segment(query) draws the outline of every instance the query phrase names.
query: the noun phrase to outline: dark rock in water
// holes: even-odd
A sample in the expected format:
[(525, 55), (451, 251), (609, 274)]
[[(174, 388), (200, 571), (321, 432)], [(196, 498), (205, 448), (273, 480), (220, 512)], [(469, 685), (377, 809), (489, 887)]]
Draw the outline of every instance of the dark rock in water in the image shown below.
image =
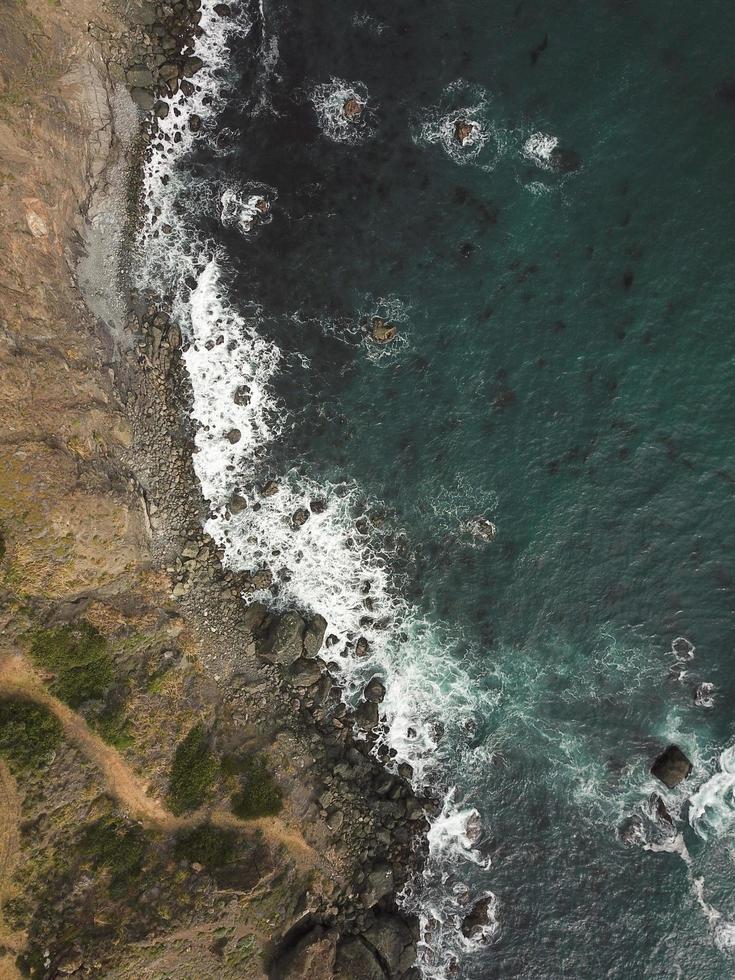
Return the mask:
[(673, 827), (674, 822), (662, 798), (657, 793), (653, 793), (649, 798), (649, 807), (653, 816), (659, 821)]
[(374, 316), (371, 322), (371, 334), (372, 338), (376, 343), (385, 344), (393, 340), (396, 336), (398, 331), (396, 326), (385, 321), (382, 317)]
[(362, 114), (364, 107), (364, 103), (363, 103), (353, 95), (346, 100), (343, 105), (343, 114), (346, 119), (351, 122), (356, 122)]
[(217, 16), (222, 17), (227, 17), (231, 16), (231, 9), (229, 5), (225, 3), (216, 3), (213, 9)]
[(461, 928), (463, 935), (467, 938), (477, 938), (482, 932), (483, 928), (492, 923), (492, 910), (494, 902), (491, 895), (477, 902), (471, 911), (462, 921)]
[(196, 90), (195, 86), (192, 83), (185, 79), (183, 79), (180, 84), (181, 92), (187, 97), (193, 95)]
[(317, 498), (309, 502), (310, 509), (313, 514), (320, 514), (325, 512), (327, 508), (327, 501), (323, 498)]
[(671, 648), (676, 657), (680, 659), (693, 659), (696, 647), (686, 638), (682, 636), (678, 636), (672, 641)]
[(385, 699), (386, 689), (382, 681), (377, 677), (373, 677), (367, 684), (364, 689), (363, 693), (366, 700), (378, 703), (382, 702)]
[(326, 646), (331, 647), (339, 643), (339, 638), (334, 634), (330, 634), (326, 639)]
[(155, 103), (154, 109), (156, 116), (160, 119), (164, 119), (168, 117), (169, 113), (169, 107), (168, 103), (161, 101)]
[(455, 121), (454, 128), (454, 138), (460, 145), (464, 145), (472, 136), (474, 127), (472, 123), (461, 117)]
[(379, 719), (378, 704), (374, 701), (362, 701), (357, 706), (354, 713), (357, 724), (368, 731), (373, 729), (377, 726)]
[(321, 648), (327, 624), (325, 619), (321, 615), (317, 615), (308, 623), (303, 643), (304, 649), (304, 655), (308, 657), (316, 657)]
[(226, 434), (226, 438), (231, 444), (235, 444), (239, 442), (241, 438), (241, 432), (238, 428), (234, 428), (229, 430)]
[(645, 836), (642, 817), (638, 814), (633, 814), (622, 822), (618, 828), (618, 837), (626, 844), (634, 844), (640, 841), (644, 840)]
[(200, 131), (202, 123), (201, 117), (194, 113), (189, 116), (188, 122), (188, 126), (191, 132), (195, 133)]
[(489, 542), (495, 538), (497, 531), (496, 527), (493, 522), (486, 518), (482, 517), (474, 517), (468, 524), (468, 529), (473, 536), (482, 540)]
[(251, 393), (250, 386), (243, 384), (238, 387), (235, 392), (233, 398), (234, 403), (239, 406), (244, 406), (249, 404)]
[(187, 58), (183, 65), (182, 72), (185, 77), (191, 77), (202, 68), (203, 62), (201, 58), (194, 56), (192, 56)]
[(361, 657), (367, 655), (369, 649), (369, 645), (368, 640), (364, 637), (360, 637), (357, 641), (355, 647), (355, 652), (356, 656)]
[(295, 528), (301, 527), (306, 523), (310, 516), (310, 513), (308, 509), (302, 507), (297, 509), (292, 516), (292, 523)]
[(261, 489), (261, 495), (264, 497), (268, 497), (272, 496), (278, 492), (280, 488), (278, 483), (273, 480), (268, 480)]
[(697, 686), (694, 692), (694, 701), (697, 706), (707, 708), (713, 707), (714, 703), (714, 684), (707, 682), (703, 682)]
[(246, 499), (236, 492), (231, 497), (228, 503), (228, 508), (231, 514), (236, 515), (247, 509), (248, 504)]
[(479, 841), (482, 835), (482, 824), (480, 816), (475, 810), (468, 817), (465, 824), (465, 834), (471, 845), (476, 845)]
[(574, 150), (562, 148), (557, 146), (550, 151), (548, 159), (551, 166), (556, 170), (562, 173), (570, 173), (578, 170), (581, 166), (581, 156)]
[(691, 773), (693, 766), (689, 760), (677, 745), (670, 745), (655, 760), (651, 768), (651, 773), (663, 782), (669, 788), (675, 787)]

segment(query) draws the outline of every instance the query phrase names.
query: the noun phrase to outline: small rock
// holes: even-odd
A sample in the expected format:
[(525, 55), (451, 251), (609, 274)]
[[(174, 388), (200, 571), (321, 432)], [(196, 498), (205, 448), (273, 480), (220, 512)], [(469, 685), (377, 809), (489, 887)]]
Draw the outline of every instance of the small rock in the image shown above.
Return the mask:
[(213, 9), (216, 14), (220, 17), (227, 17), (231, 16), (231, 10), (228, 4), (224, 3), (216, 3)]
[(676, 786), (690, 774), (693, 768), (692, 764), (679, 747), (675, 745), (670, 745), (655, 760), (651, 768), (651, 773), (659, 779), (670, 789)]
[(330, 814), (327, 820), (327, 825), (332, 831), (337, 832), (340, 830), (344, 822), (344, 812), (337, 810)]
[(183, 65), (182, 72), (185, 77), (190, 77), (197, 73), (203, 66), (203, 62), (201, 58), (194, 56), (187, 58)]
[(226, 434), (226, 439), (232, 444), (237, 444), (240, 440), (242, 435), (240, 430), (236, 428), (231, 428)]
[(693, 659), (696, 647), (686, 638), (682, 636), (678, 636), (672, 641), (671, 648), (676, 657), (680, 659)]
[(364, 637), (360, 637), (357, 641), (355, 647), (355, 655), (359, 657), (366, 656), (369, 650), (369, 644), (368, 640)]
[(318, 499), (311, 500), (309, 506), (313, 514), (321, 514), (325, 512), (327, 508), (327, 501), (323, 498), (316, 498)]
[(454, 135), (455, 139), (460, 145), (464, 145), (472, 136), (474, 128), (473, 124), (465, 118), (461, 117), (455, 121), (454, 130)]
[(279, 492), (279, 484), (273, 480), (269, 480), (261, 489), (261, 496), (265, 497), (269, 497)]
[(180, 71), (179, 66), (171, 62), (167, 62), (160, 66), (158, 70), (158, 76), (162, 81), (167, 82), (179, 77)]
[(159, 101), (155, 103), (154, 109), (156, 116), (160, 119), (164, 119), (168, 117), (169, 113), (169, 104), (163, 101)]
[(297, 509), (292, 516), (292, 524), (295, 529), (304, 525), (310, 517), (310, 513), (308, 509), (302, 507)]
[(381, 317), (373, 316), (371, 323), (371, 336), (374, 341), (379, 344), (385, 344), (394, 340), (398, 332), (397, 328), (394, 324), (388, 323)]
[(703, 682), (696, 687), (694, 694), (694, 701), (697, 706), (706, 708), (710, 708), (714, 706), (714, 684), (707, 682)]
[(228, 508), (231, 514), (236, 515), (247, 509), (248, 503), (246, 499), (238, 493), (236, 491), (231, 497), (228, 503)]
[(497, 529), (494, 523), (485, 517), (474, 517), (468, 524), (468, 528), (471, 534), (475, 537), (488, 542), (492, 541), (496, 537)]
[(134, 102), (142, 111), (147, 112), (151, 111), (153, 109), (155, 102), (153, 95), (147, 89), (141, 88), (132, 88), (130, 94)]
[(382, 702), (385, 699), (386, 689), (382, 681), (377, 677), (373, 677), (367, 684), (364, 689), (363, 693), (366, 700), (378, 703)]
[(154, 81), (152, 73), (148, 68), (142, 67), (129, 69), (126, 73), (126, 79), (130, 88), (148, 88), (153, 86)]
[(238, 386), (233, 396), (234, 403), (239, 406), (245, 406), (250, 403), (251, 390), (248, 385), (243, 384), (243, 385)]
[(188, 119), (188, 126), (190, 131), (194, 133), (199, 132), (201, 128), (202, 122), (201, 117), (193, 112)]
[(362, 701), (357, 706), (355, 710), (355, 719), (358, 725), (368, 731), (372, 730), (378, 725), (379, 717), (378, 706), (377, 702), (371, 701)]
[(343, 114), (346, 119), (351, 122), (356, 122), (360, 117), (364, 108), (364, 103), (363, 103), (353, 95), (346, 100), (343, 105)]

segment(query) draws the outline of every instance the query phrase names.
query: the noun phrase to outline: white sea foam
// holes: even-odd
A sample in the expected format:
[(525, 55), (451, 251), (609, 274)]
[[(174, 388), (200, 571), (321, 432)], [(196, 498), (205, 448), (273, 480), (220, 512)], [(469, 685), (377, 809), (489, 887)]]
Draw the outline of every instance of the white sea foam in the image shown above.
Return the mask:
[[(316, 84), (313, 88), (310, 96), (319, 120), (322, 131), (335, 142), (357, 144), (365, 140), (372, 132), (371, 120), (374, 108), (369, 104), (369, 95), (366, 86), (360, 81), (351, 83), (333, 76), (329, 82)], [(345, 111), (345, 107), (353, 99), (360, 111), (350, 119)]]
[[(472, 164), (486, 170), (493, 170), (505, 149), (507, 138), (506, 133), (496, 124), (492, 114), (490, 97), (482, 87), (457, 80), (449, 85), (442, 94), (437, 104), (424, 110), (413, 125), (414, 140), (418, 143), (440, 145), (456, 164), (463, 165)], [(456, 128), (459, 120), (469, 127), (469, 132), (461, 142), (457, 137)]]
[(720, 835), (732, 829), (735, 824), (735, 745), (724, 750), (719, 757), (719, 771), (714, 773), (689, 799), (689, 822), (699, 836), (706, 840), (712, 835)]
[(547, 170), (554, 170), (552, 153), (558, 147), (559, 141), (557, 137), (539, 132), (530, 135), (526, 140), (523, 147), (523, 156), (528, 160), (532, 162), (542, 169)]
[(244, 235), (248, 236), (255, 231), (257, 227), (272, 220), (271, 203), (277, 195), (275, 190), (262, 185), (248, 184), (243, 188), (227, 187), (222, 193), (220, 199), (221, 208), (220, 214), (223, 225), (237, 227)]

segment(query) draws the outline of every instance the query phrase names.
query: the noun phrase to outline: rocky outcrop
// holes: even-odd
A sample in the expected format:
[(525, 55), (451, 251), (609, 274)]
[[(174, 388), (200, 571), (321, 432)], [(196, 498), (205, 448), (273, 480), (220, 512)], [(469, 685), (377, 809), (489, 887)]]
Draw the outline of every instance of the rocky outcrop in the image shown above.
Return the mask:
[(675, 787), (691, 773), (693, 767), (690, 761), (679, 747), (672, 744), (665, 749), (656, 759), (651, 768), (651, 773), (659, 779), (670, 789)]

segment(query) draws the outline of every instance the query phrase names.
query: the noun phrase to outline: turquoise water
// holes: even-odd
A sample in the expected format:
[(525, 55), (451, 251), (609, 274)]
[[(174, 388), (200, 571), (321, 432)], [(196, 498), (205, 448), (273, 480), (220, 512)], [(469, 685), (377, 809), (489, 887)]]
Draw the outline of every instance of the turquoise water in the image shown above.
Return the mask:
[[(273, 190), (272, 220), (251, 237), (218, 227), (214, 233), (227, 249), (233, 300), (258, 313), (259, 330), (285, 353), (275, 384), (286, 429), (268, 453), (263, 472), (291, 467), (324, 485), (347, 479), (384, 512), (400, 546), (391, 556), (395, 586), (433, 627), (437, 647), (465, 672), (467, 712), (444, 720), (435, 788), (457, 785), (458, 799), (480, 811), (485, 829), (478, 847), (490, 868), (469, 863), (460, 876), (478, 895), (489, 889), (498, 897), (499, 933), (487, 946), (459, 958), (459, 977), (724, 978), (735, 974), (735, 956), (721, 927), (735, 917), (733, 829), (727, 815), (705, 841), (689, 821), (688, 796), (711, 777), (733, 737), (735, 390), (733, 383), (735, 87), (732, 48), (735, 8), (723, 2), (672, 5), (632, 0), (603, 3), (373, 3), (368, 11), (351, 2), (267, 5), (260, 47), (250, 37), (234, 51), (242, 80), (222, 119), (225, 157), (200, 152), (199, 172), (219, 181), (256, 181)], [(314, 91), (336, 78), (368, 97), (362, 128), (332, 134)], [(678, 851), (645, 849), (675, 838), (652, 820), (640, 845), (624, 844), (616, 828), (659, 790), (676, 820)], [(671, 740), (683, 746), (696, 766), (686, 785), (670, 795), (647, 774), (653, 758)], [(440, 138), (440, 122), (474, 118), (486, 140), (475, 156)], [(574, 171), (563, 174), (531, 154), (534, 134), (544, 134), (578, 156)], [(365, 336), (374, 313), (396, 320), (400, 337), (380, 351)], [(672, 676), (671, 640), (683, 634), (697, 647), (683, 679)], [(494, 542), (479, 545), (462, 526), (480, 513), (498, 525)], [(694, 688), (704, 680), (715, 685), (712, 708), (695, 705)]]

